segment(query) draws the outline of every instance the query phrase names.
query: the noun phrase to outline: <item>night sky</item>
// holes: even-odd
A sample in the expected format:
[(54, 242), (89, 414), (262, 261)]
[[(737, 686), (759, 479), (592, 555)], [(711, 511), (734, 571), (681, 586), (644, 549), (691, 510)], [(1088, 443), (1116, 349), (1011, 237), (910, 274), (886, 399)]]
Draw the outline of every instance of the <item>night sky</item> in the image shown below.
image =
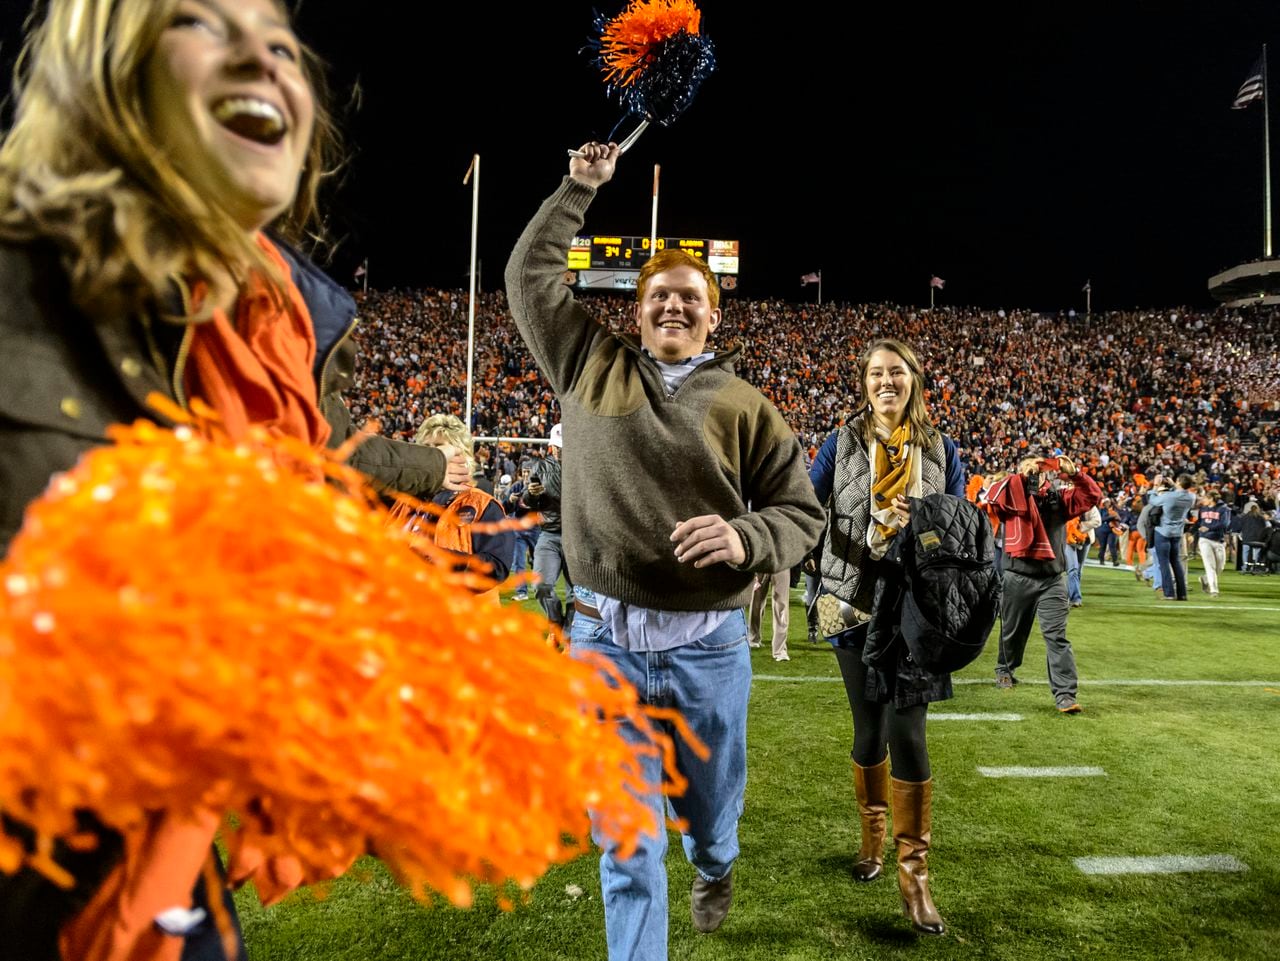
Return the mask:
[[(649, 130), (626, 156), (588, 215), (587, 232), (647, 235), (654, 163), (662, 164), (658, 234), (741, 240), (741, 296), (814, 299), (817, 286), (800, 287), (800, 274), (821, 269), (825, 301), (926, 303), (932, 273), (947, 280), (939, 303), (1046, 309), (1083, 307), (1085, 280), (1092, 280), (1094, 308), (1211, 304), (1205, 285), (1211, 273), (1262, 254), (1262, 103), (1234, 112), (1230, 102), (1268, 39), (1280, 61), (1280, 5), (1274, 2), (948, 5), (778, 5), (769, 13), (725, 0), (705, 0), (703, 26), (716, 45), (720, 65), (688, 112), (670, 128)], [(480, 249), (482, 287), (499, 288), (502, 268), (519, 230), (567, 168), (564, 149), (607, 134), (621, 116), (582, 49), (590, 34), (593, 8), (615, 13), (620, 6), (582, 2), (442, 5), (305, 0), (299, 30), (329, 61), (343, 103), (358, 77), (361, 97), (342, 122), (353, 151), (345, 182), (329, 203), (333, 232), (341, 241), (330, 269), (344, 283), (366, 255), (373, 286), (466, 286), (472, 190), (461, 183), (473, 153), (481, 154)], [(12, 60), (21, 5), (8, 3), (1, 54)]]

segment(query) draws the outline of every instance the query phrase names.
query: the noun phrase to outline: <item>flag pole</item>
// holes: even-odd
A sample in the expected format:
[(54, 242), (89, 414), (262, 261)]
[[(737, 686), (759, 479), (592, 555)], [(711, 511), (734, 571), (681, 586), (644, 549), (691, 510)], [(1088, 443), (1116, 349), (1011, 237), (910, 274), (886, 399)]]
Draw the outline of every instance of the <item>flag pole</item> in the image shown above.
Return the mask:
[(818, 305), (820, 306), (822, 302), (822, 272), (820, 268), (818, 272)]
[(652, 200), (651, 226), (650, 237), (650, 257), (654, 256), (657, 252), (656, 244), (657, 236), (658, 203), (659, 193), (660, 165), (654, 164), (654, 170)]
[(473, 188), (469, 282), (467, 361), (466, 398), (465, 405), (464, 422), (468, 429), (472, 429), (473, 399), (474, 334), (476, 302), (477, 270), (478, 202), (480, 174), (480, 155), (476, 152), (463, 180), (465, 186), (475, 173), (471, 184)]
[(932, 311), (934, 307), (934, 293), (935, 287), (931, 278), (929, 287), (930, 297), (930, 310)]
[(1272, 254), (1271, 191), (1271, 175), (1269, 149), (1269, 97), (1267, 91), (1267, 50), (1264, 42), (1262, 59), (1263, 63), (1262, 75), (1264, 114), (1264, 258), (1270, 258)]

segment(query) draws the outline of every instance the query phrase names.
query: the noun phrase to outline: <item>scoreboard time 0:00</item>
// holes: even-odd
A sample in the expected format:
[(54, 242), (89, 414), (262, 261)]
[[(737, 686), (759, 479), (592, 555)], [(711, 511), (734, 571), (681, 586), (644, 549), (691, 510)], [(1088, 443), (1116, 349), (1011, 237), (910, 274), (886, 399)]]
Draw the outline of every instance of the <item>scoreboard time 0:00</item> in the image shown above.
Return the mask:
[[(606, 269), (639, 270), (651, 255), (650, 237), (601, 236), (575, 237), (569, 251), (567, 266), (570, 270)], [(739, 258), (739, 241), (679, 238), (657, 238), (655, 247), (659, 250), (670, 248), (681, 249), (698, 258), (706, 259), (711, 270), (717, 274), (738, 274)]]

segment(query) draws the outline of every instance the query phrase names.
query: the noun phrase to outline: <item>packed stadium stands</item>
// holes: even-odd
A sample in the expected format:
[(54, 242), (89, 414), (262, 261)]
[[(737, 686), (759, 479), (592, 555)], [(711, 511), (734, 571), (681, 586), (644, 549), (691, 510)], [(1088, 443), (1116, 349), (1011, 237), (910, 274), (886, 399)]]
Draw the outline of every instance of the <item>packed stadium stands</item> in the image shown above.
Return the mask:
[[(917, 347), (927, 370), (930, 408), (938, 424), (958, 442), (970, 473), (1010, 468), (1027, 449), (1060, 447), (1083, 461), (1109, 492), (1121, 493), (1137, 474), (1188, 472), (1219, 485), (1234, 500), (1254, 495), (1274, 505), (1280, 480), (1276, 421), (1280, 418), (1280, 308), (1131, 310), (1082, 315), (945, 307), (929, 311), (914, 307), (726, 300), (724, 321), (711, 345), (743, 344), (738, 372), (772, 399), (810, 452), (858, 406), (856, 363), (861, 347), (877, 336), (897, 336)], [(362, 294), (357, 381), (349, 399), (357, 420), (377, 419), (387, 435), (409, 439), (419, 421), (433, 412), (463, 414), (466, 392), (467, 294), (461, 290), (397, 290)], [(477, 436), (543, 437), (558, 418), (555, 399), (516, 333), (501, 292), (482, 293), (477, 301), (473, 430)], [(582, 295), (590, 310), (617, 330), (635, 329), (629, 297)]]

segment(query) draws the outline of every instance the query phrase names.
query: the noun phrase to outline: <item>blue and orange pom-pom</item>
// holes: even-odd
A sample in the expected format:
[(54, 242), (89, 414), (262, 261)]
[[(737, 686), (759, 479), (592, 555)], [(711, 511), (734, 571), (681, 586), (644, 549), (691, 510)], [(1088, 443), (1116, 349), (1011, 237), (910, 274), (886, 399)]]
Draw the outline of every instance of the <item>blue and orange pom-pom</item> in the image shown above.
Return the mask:
[(714, 45), (701, 29), (701, 12), (691, 0), (633, 0), (623, 12), (613, 17), (597, 14), (594, 25), (597, 36), (587, 47), (596, 52), (596, 63), (603, 72), (609, 96), (616, 96), (629, 115), (667, 126), (688, 108), (702, 83), (716, 68)]

